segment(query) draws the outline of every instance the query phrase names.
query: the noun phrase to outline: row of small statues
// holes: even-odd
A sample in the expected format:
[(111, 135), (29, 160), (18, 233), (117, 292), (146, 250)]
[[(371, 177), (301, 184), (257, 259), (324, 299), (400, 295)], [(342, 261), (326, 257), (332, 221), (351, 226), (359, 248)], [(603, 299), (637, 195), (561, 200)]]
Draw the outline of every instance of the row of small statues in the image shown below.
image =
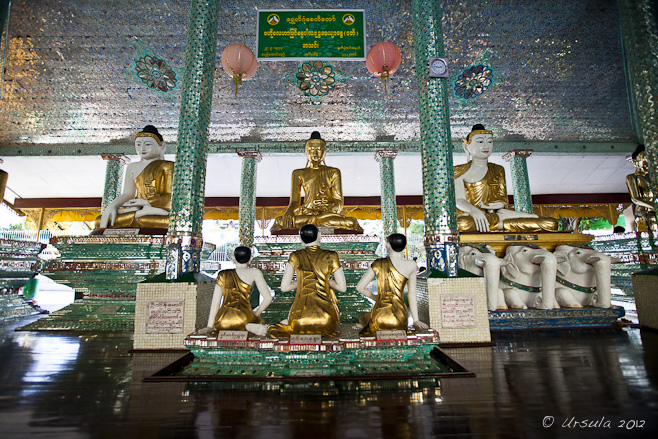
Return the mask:
[[(464, 142), (470, 161), (454, 168), (456, 204), (461, 213), (458, 217), (458, 231), (465, 232), (516, 231), (521, 232), (558, 230), (558, 221), (554, 218), (509, 210), (504, 167), (488, 162), (493, 150), (493, 133), (477, 123)], [(127, 167), (123, 193), (108, 205), (97, 222), (97, 228), (140, 227), (147, 228), (167, 228), (170, 208), (174, 163), (164, 160), (165, 145), (162, 137), (156, 128), (150, 125), (135, 135), (135, 147), (141, 161), (130, 163)], [(306, 224), (346, 230), (356, 233), (363, 232), (356, 219), (342, 214), (344, 203), (340, 170), (326, 165), (324, 161), (327, 149), (326, 143), (316, 130), (305, 144), (307, 167), (293, 171), (289, 204), (282, 216), (276, 218), (272, 229), (273, 233), (289, 230), (295, 230)]]
[(611, 257), (584, 245), (558, 245), (552, 253), (540, 246), (512, 244), (507, 247), (504, 258), (498, 258), (492, 248), (485, 246), (463, 245), (459, 252), (459, 267), (472, 273), (485, 278), (488, 309), (492, 311), (498, 310), (535, 308), (540, 309), (552, 309), (565, 308), (576, 309), (586, 307), (611, 308)]
[[(299, 234), (305, 248), (290, 253), (280, 286), (282, 292), (297, 291), (287, 319), (277, 323), (266, 325), (261, 315), (272, 301), (270, 290), (260, 270), (248, 267), (252, 254), (248, 247), (240, 246), (235, 249), (233, 258), (236, 265), (235, 269), (223, 270), (218, 273), (210, 310), (208, 324), (199, 334), (216, 336), (218, 332), (229, 330), (246, 331), (273, 338), (287, 338), (294, 334), (318, 334), (326, 336), (338, 336), (340, 318), (335, 291), (346, 292), (347, 285), (338, 253), (320, 248), (320, 230), (311, 224), (300, 227)], [(406, 246), (406, 238), (400, 234), (393, 234), (388, 237), (386, 246), (388, 257), (374, 261), (360, 280), (356, 288), (358, 292), (375, 302), (371, 311), (363, 315), (355, 327), (363, 337), (373, 336), (380, 330), (408, 330), (409, 315), (404, 297), (405, 285), (408, 291), (409, 308), (415, 329), (427, 329), (428, 325), (418, 319), (416, 294), (416, 263), (402, 258), (402, 252)], [(255, 283), (262, 298), (260, 305), (253, 311), (250, 302), (250, 294)], [(373, 279), (377, 281), (377, 296), (367, 289)]]

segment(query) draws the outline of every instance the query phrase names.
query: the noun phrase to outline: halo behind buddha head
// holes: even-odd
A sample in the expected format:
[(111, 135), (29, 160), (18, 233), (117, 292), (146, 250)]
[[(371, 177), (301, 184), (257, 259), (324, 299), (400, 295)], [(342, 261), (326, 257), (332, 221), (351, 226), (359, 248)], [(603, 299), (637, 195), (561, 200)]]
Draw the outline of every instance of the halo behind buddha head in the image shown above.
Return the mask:
[[(305, 142), (305, 151), (308, 158), (308, 147), (312, 145), (318, 144), (323, 148), (324, 152), (321, 162), (324, 162), (324, 157), (326, 153), (326, 144), (325, 140), (322, 139), (320, 133), (317, 131), (313, 131), (310, 138)], [(308, 159), (307, 161), (307, 167), (308, 165)]]
[(164, 159), (164, 155), (166, 147), (163, 142), (163, 138), (155, 126), (151, 125), (146, 125), (143, 130), (135, 134), (135, 139), (142, 137), (149, 137), (155, 139), (158, 144), (161, 148), (159, 156), (160, 159)]

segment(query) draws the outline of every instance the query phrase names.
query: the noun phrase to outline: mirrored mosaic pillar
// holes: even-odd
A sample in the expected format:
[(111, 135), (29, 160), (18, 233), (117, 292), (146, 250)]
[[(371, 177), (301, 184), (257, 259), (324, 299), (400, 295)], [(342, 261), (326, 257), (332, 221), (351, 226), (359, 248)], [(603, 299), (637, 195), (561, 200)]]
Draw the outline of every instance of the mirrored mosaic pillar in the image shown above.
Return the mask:
[(204, 209), (208, 137), (216, 54), (219, 7), (219, 0), (192, 0), (191, 5), (187, 33), (177, 145), (177, 150), (173, 181), (172, 199), (167, 241), (168, 249), (166, 272), (167, 279), (174, 279), (185, 273), (196, 273), (200, 271), (202, 240), (202, 225)]
[(416, 70), (416, 78), (418, 89), (421, 143), (421, 155), (423, 170), (423, 203), (425, 223), (425, 244), (428, 262), (428, 268), (441, 271), (451, 277), (456, 276), (458, 270), (457, 259), (459, 243), (457, 228), (452, 147), (449, 116), (448, 93), (449, 86), (447, 78), (429, 78), (428, 58), (432, 56), (444, 57), (441, 2), (430, 0), (412, 0)]
[(641, 133), (650, 163), (649, 174), (653, 187), (654, 193), (658, 193), (658, 101), (656, 97), (658, 93), (658, 3), (654, 0), (618, 0), (624, 55), (626, 66), (626, 79), (634, 98)]
[(130, 159), (122, 153), (103, 153), (101, 155), (103, 159), (107, 161), (104, 191), (102, 200), (101, 211), (102, 213), (112, 201), (121, 194), (122, 188), (122, 183), (125, 165), (129, 163)]
[(378, 150), (375, 156), (375, 160), (379, 162), (381, 193), (380, 197), (382, 224), (383, 222), (383, 236), (387, 237), (391, 234), (397, 232), (397, 212), (395, 186), (394, 160), (398, 152), (395, 150)]
[(527, 167), (527, 158), (532, 154), (533, 150), (529, 149), (525, 150), (513, 150), (504, 155), (503, 158), (505, 161), (509, 162), (512, 180), (514, 199), (514, 209), (520, 212), (533, 213), (533, 206)]
[(239, 241), (241, 246), (252, 246), (254, 239), (256, 215), (256, 208), (257, 194), (256, 196), (257, 163), (262, 160), (261, 154), (257, 151), (238, 151), (237, 153), (242, 159), (241, 181), (239, 205)]

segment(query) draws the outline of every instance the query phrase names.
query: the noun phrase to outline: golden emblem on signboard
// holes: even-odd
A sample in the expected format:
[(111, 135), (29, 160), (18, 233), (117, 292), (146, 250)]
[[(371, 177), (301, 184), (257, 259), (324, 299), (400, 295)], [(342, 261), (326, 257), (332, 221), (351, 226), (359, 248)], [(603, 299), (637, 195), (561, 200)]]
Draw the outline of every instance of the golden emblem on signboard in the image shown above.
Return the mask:
[(272, 14), (268, 16), (267, 19), (268, 24), (273, 25), (275, 25), (279, 24), (280, 20), (279, 16), (276, 14)]
[(342, 18), (343, 23), (347, 25), (353, 25), (355, 22), (356, 21), (354, 15), (350, 14), (345, 14)]

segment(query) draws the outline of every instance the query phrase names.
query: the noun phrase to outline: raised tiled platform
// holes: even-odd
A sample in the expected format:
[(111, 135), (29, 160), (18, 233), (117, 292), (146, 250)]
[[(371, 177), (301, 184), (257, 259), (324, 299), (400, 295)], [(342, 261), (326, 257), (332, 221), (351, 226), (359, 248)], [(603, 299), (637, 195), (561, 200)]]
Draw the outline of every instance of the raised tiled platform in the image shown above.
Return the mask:
[(491, 330), (513, 330), (536, 329), (549, 329), (579, 327), (585, 328), (590, 327), (609, 327), (626, 314), (622, 307), (616, 306), (608, 309), (588, 307), (576, 310), (565, 309), (549, 310), (539, 310), (535, 309), (521, 310), (489, 311), (489, 324)]
[[(69, 286), (74, 289), (79, 300), (64, 308), (21, 329), (26, 330), (122, 331), (134, 331), (135, 296), (137, 284), (164, 271), (166, 259), (166, 236), (137, 235), (129, 236), (73, 236), (52, 238), (50, 242), (62, 254), (59, 258), (44, 263), (42, 273), (57, 282)], [(206, 257), (214, 250), (214, 246), (208, 245), (203, 248)]]
[(25, 301), (22, 296), (15, 294), (11, 294), (7, 295), (0, 295), (0, 321), (15, 318), (38, 314), (39, 312), (32, 306)]
[(658, 266), (658, 248), (655, 243), (658, 243), (658, 236), (650, 237), (649, 232), (645, 232), (634, 233), (630, 232), (622, 235), (614, 235), (597, 237), (590, 243), (593, 248), (612, 257), (611, 277), (612, 285), (620, 289), (630, 296), (634, 295), (633, 289), (632, 276), (634, 273)]
[(0, 321), (7, 319), (35, 314), (38, 312), (18, 295), (20, 288), (24, 287), (28, 281), (34, 277), (41, 265), (38, 255), (45, 246), (39, 242), (27, 241), (20, 241), (9, 239), (0, 239), (0, 287), (10, 294), (0, 296)]
[(437, 348), (439, 337), (435, 331), (429, 331), (392, 340), (372, 338), (360, 338), (350, 325), (341, 325), (341, 331), (346, 337), (323, 338), (319, 343), (294, 344), (287, 340), (252, 338), (242, 341), (220, 341), (208, 338), (188, 337), (184, 343), (193, 355), (152, 377), (152, 380), (174, 379), (188, 381), (205, 381), (322, 380), (326, 379), (339, 380), (426, 378), (452, 375), (473, 376)]
[(135, 301), (123, 299), (108, 300), (96, 299), (78, 300), (67, 306), (27, 325), (17, 329), (23, 331), (126, 331), (134, 331), (134, 321)]

